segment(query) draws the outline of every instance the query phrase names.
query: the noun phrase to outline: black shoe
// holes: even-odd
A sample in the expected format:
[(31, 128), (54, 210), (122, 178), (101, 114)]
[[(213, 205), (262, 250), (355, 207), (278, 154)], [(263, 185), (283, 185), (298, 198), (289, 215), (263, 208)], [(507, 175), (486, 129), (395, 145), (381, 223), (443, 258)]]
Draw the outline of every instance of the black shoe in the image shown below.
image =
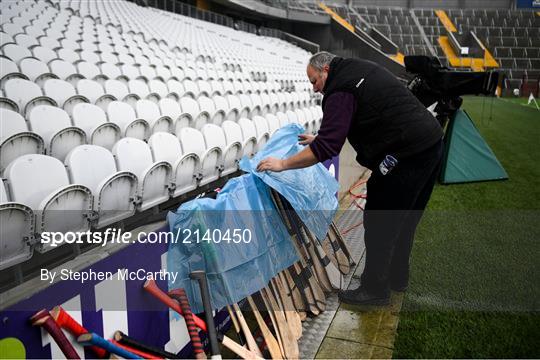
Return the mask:
[(343, 290), (338, 292), (338, 296), (341, 301), (348, 304), (357, 305), (386, 305), (390, 304), (390, 297), (388, 293), (380, 293), (370, 292), (360, 287), (354, 290)]

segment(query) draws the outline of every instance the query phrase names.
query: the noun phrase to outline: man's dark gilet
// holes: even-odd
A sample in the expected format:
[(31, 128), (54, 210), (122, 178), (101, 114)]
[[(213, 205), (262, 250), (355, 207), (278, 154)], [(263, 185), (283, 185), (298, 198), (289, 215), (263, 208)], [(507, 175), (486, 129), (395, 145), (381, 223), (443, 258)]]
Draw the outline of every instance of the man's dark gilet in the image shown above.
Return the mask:
[(347, 138), (357, 153), (357, 162), (373, 170), (387, 154), (391, 154), (399, 160), (420, 152), (435, 144), (443, 135), (442, 129), (435, 119), (412, 93), (392, 74), (384, 68), (370, 61), (355, 59), (344, 59), (336, 56), (331, 62), (328, 76), (325, 84), (322, 108), (325, 109), (325, 101), (333, 92), (347, 92), (354, 95), (357, 103), (357, 108), (348, 133)]

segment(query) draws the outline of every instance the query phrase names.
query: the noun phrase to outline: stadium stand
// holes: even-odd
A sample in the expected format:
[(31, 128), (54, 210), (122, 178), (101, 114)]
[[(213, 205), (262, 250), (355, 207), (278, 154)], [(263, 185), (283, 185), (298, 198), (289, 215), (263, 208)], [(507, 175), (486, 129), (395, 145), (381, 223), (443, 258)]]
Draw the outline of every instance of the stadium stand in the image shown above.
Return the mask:
[(313, 133), (318, 128), (322, 114), (304, 72), (309, 53), (283, 40), (249, 33), (125, 1), (28, 1), (18, 0), (2, 4), (2, 21), (0, 30), (1, 94), (0, 105), (2, 130), (0, 171), (2, 178), (0, 216), (15, 219), (8, 227), (2, 227), (2, 239), (11, 239), (0, 259), (0, 268), (5, 269), (31, 259), (35, 249), (43, 253), (54, 249), (39, 244), (40, 233), (45, 230), (66, 231), (103, 228), (170, 201), (180, 202), (187, 193), (204, 190), (206, 184), (235, 175), (241, 155), (252, 156), (278, 128), (292, 120), (278, 111), (296, 114), (296, 120)]
[[(498, 62), (498, 70), (502, 71), (507, 77), (506, 87), (510, 89), (519, 88), (529, 80), (537, 82), (540, 77), (540, 18), (534, 12), (525, 10), (493, 9), (447, 9), (446, 13), (459, 34), (467, 35), (472, 31)], [(447, 34), (445, 26), (433, 9), (425, 9), (364, 5), (353, 2), (353, 6), (330, 3), (331, 8), (345, 20), (369, 36), (373, 34), (370, 29), (375, 29), (396, 45), (398, 51), (406, 55), (436, 55), (444, 66), (452, 67), (439, 42), (439, 37)], [(320, 5), (310, 2), (303, 2), (304, 6), (316, 9)], [(377, 40), (369, 39), (373, 44), (377, 44)]]

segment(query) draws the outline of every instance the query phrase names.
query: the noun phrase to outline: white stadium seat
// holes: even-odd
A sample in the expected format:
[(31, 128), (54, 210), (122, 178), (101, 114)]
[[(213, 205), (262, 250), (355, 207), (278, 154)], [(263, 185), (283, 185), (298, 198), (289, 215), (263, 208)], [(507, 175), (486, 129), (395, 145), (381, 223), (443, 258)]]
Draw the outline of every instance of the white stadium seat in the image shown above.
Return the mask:
[(169, 93), (168, 96), (169, 97), (177, 101), (184, 95), (185, 91), (183, 86), (181, 82), (177, 80), (173, 79), (171, 79), (167, 81), (167, 85)]
[(138, 79), (134, 80), (130, 80), (128, 83), (128, 88), (131, 94), (137, 95), (139, 99), (148, 99), (153, 101), (157, 103), (160, 99), (155, 94), (151, 94), (147, 84), (143, 81)]
[(24, 58), (33, 56), (29, 49), (24, 46), (18, 45), (14, 43), (8, 43), (4, 45), (3, 45), (0, 50), (1, 50), (2, 54), (7, 57), (11, 60), (16, 63), (18, 63)]
[[(227, 94), (226, 99), (229, 105), (229, 113), (227, 117), (227, 120), (237, 121), (238, 120), (242, 117), (247, 117), (249, 114), (249, 109), (243, 109), (242, 104), (239, 99), (236, 95), (228, 95)], [(244, 116), (240, 115), (244, 114)]]
[(240, 117), (251, 117), (258, 114), (258, 111), (254, 108), (249, 95), (245, 94), (238, 94), (237, 97), (239, 98), (241, 105)]
[(196, 81), (196, 83), (199, 89), (199, 94), (208, 97), (210, 97), (212, 94), (213, 93), (211, 85), (205, 80), (200, 79)]
[(41, 90), (37, 84), (27, 80), (14, 78), (7, 81), (4, 86), (4, 92), (8, 99), (15, 103), (19, 112), (23, 115), (28, 116), (33, 107), (43, 104), (53, 105), (56, 106), (57, 104), (54, 100), (49, 97), (43, 95)]
[(242, 155), (250, 157), (254, 156), (256, 144), (256, 140), (254, 137), (245, 141), (243, 135), (241, 126), (238, 123), (228, 120), (223, 122), (222, 127), (226, 140), (228, 146), (236, 142), (241, 144), (242, 148)]
[(105, 110), (110, 102), (117, 99), (113, 96), (105, 93), (103, 86), (99, 83), (95, 81), (86, 79), (82, 79), (77, 82), (76, 87), (77, 93), (87, 98), (91, 103), (96, 105), (100, 107)]
[(3, 56), (0, 56), (0, 80), (2, 85), (6, 81), (11, 78), (17, 78), (28, 79), (28, 77), (20, 72), (18, 67), (16, 63), (7, 58)]
[(59, 59), (55, 59), (48, 63), (51, 73), (55, 74), (59, 79), (65, 80), (69, 82), (74, 85), (80, 79), (84, 76), (80, 74), (72, 63)]
[(204, 138), (202, 133), (196, 129), (188, 127), (185, 127), (180, 129), (178, 137), (179, 137), (184, 153), (194, 153), (198, 155), (201, 164), (200, 169), (201, 172), (200, 185), (204, 185), (216, 180), (219, 178), (221, 170), (222, 158), (222, 153), (221, 149), (216, 147), (207, 149)]
[(120, 128), (122, 137), (131, 137), (143, 140), (146, 139), (150, 131), (148, 122), (146, 120), (137, 118), (134, 109), (127, 103), (119, 101), (112, 101), (107, 108), (107, 114), (110, 122), (117, 124)]
[(269, 113), (265, 117), (267, 121), (269, 128), (269, 133), (270, 137), (281, 127), (279, 119), (274, 115)]
[(258, 150), (257, 139), (257, 134), (255, 126), (253, 122), (249, 119), (245, 118), (241, 118), (238, 122), (242, 132), (243, 140), (243, 150), (245, 155), (251, 156), (255, 154)]
[(238, 141), (227, 142), (226, 136), (221, 127), (213, 124), (207, 124), (203, 126), (202, 131), (206, 144), (207, 148), (220, 148), (222, 152), (222, 176), (227, 175), (237, 170), (238, 170), (238, 163), (242, 155), (242, 144)]
[(255, 126), (257, 135), (257, 138), (258, 150), (262, 149), (268, 140), (270, 135), (269, 133), (269, 129), (268, 124), (265, 118), (260, 116), (256, 116), (254, 117), (253, 118), (253, 122)]
[(0, 108), (0, 174), (9, 163), (18, 157), (27, 154), (38, 153), (42, 153), (44, 149), (43, 139), (37, 134), (28, 131), (27, 125), (24, 119), (19, 113), (6, 109)]
[(205, 96), (200, 96), (197, 101), (202, 112), (206, 113), (208, 117), (208, 122), (214, 124), (219, 125), (226, 119), (226, 115), (225, 111), (216, 108), (216, 105), (213, 100)]
[(140, 73), (137, 67), (133, 65), (129, 64), (124, 64), (120, 66), (120, 67), (122, 74), (126, 82), (126, 83), (130, 80), (134, 80), (140, 77)]
[(116, 159), (119, 170), (132, 172), (138, 177), (138, 193), (140, 210), (145, 210), (166, 201), (169, 197), (169, 192), (172, 168), (170, 164), (164, 161), (153, 161), (151, 152), (148, 144), (138, 139), (132, 138), (123, 138), (116, 143), (112, 151)]
[[(5, 177), (9, 183), (13, 201), (26, 205), (32, 209), (36, 215), (35, 229), (38, 234), (46, 231), (50, 232), (85, 231), (89, 229), (88, 215), (92, 208), (92, 192), (87, 187), (79, 184), (70, 184), (66, 169), (61, 161), (53, 157), (37, 154), (22, 155), (11, 163), (5, 170)], [(37, 251), (45, 252), (55, 248), (49, 244), (38, 242)]]
[(69, 151), (76, 146), (86, 143), (86, 134), (82, 129), (72, 126), (69, 115), (63, 110), (57, 107), (46, 105), (38, 105), (33, 109), (28, 118), (32, 131), (41, 136), (44, 142), (45, 150), (46, 154), (57, 158), (63, 160)]
[(289, 120), (288, 116), (284, 113), (280, 111), (278, 111), (277, 113), (276, 111), (276, 116), (278, 119), (280, 123), (280, 127), (282, 127), (288, 124), (289, 124)]
[(0, 180), (0, 222), (2, 225), (0, 228), (0, 247), (2, 250), (0, 253), (0, 270), (2, 270), (23, 262), (32, 257), (33, 251), (31, 244), (34, 234), (35, 219), (31, 208), (23, 204), (9, 201), (4, 182)]
[(22, 59), (19, 65), (22, 73), (31, 81), (32, 81), (39, 85), (42, 85), (44, 81), (48, 79), (57, 78), (57, 76), (51, 73), (47, 65), (41, 61), (35, 58), (26, 58)]
[(66, 166), (72, 182), (84, 185), (90, 189), (94, 197), (93, 210), (97, 212), (98, 217), (96, 227), (101, 228), (131, 216), (135, 213), (135, 202), (137, 199), (137, 177), (132, 173), (128, 171), (118, 171), (112, 153), (108, 150), (100, 146), (92, 145), (82, 145), (73, 149), (68, 155), (65, 161)]
[(181, 195), (195, 189), (200, 178), (200, 160), (197, 154), (193, 153), (183, 153), (179, 139), (175, 136), (171, 134), (163, 132), (159, 132), (152, 135), (148, 142), (152, 152), (155, 161), (167, 161), (172, 167), (172, 179), (173, 197)]
[(286, 113), (287, 118), (289, 123), (295, 123), (300, 124), (300, 121), (296, 112), (289, 110), (287, 110)]
[(152, 94), (156, 94), (159, 98), (163, 99), (169, 95), (169, 91), (166, 84), (163, 81), (156, 79), (148, 81), (148, 84), (150, 91)]
[(73, 85), (68, 82), (62, 80), (56, 79), (50, 79), (45, 81), (43, 87), (45, 95), (53, 99), (56, 103), (70, 114), (71, 114), (74, 106), (79, 103), (88, 103), (89, 101), (86, 97), (77, 94)]
[(180, 106), (182, 110), (182, 114), (180, 116), (176, 121), (175, 126), (175, 134), (178, 135), (178, 131), (182, 128), (187, 126), (192, 127), (199, 129), (207, 123), (209, 114), (206, 112), (202, 112), (197, 101), (190, 97), (182, 97), (180, 100)]
[(104, 84), (105, 92), (107, 94), (109, 94), (113, 96), (119, 101), (127, 101), (126, 97), (128, 97), (129, 91), (126, 84), (118, 80), (106, 80)]
[(121, 131), (118, 125), (107, 121), (106, 115), (102, 108), (92, 104), (81, 103), (74, 106), (72, 117), (75, 126), (82, 129), (86, 133), (87, 142), (90, 144), (98, 145), (111, 150), (114, 145), (121, 137)]
[(195, 99), (199, 96), (199, 91), (200, 91), (197, 85), (193, 80), (187, 78), (182, 81), (182, 83), (184, 88), (184, 92), (183, 96), (189, 96)]
[(173, 119), (166, 115), (161, 115), (159, 106), (155, 103), (149, 100), (139, 100), (136, 104), (136, 110), (138, 118), (146, 120), (149, 124), (150, 130), (153, 133), (162, 131), (163, 132), (169, 132), (173, 124)]

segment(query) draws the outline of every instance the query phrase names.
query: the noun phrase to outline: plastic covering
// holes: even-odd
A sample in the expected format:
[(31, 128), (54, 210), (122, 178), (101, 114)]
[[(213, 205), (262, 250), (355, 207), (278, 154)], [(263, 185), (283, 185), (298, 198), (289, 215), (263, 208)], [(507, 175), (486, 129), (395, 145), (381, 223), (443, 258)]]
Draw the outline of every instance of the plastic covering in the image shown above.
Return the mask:
[(168, 214), (168, 223), (173, 236), (179, 234), (177, 242), (170, 244), (167, 259), (167, 271), (179, 273), (176, 281), (169, 281), (169, 289), (184, 288), (190, 300), (192, 308), (195, 313), (203, 311), (200, 293), (197, 283), (189, 278), (189, 273), (195, 270), (206, 270), (210, 290), (212, 308), (217, 309), (240, 300), (264, 287), (272, 277), (298, 260), (297, 254), (286, 229), (271, 199), (268, 186), (257, 177), (249, 174), (230, 179), (215, 199), (201, 198), (182, 204), (176, 212)]
[(264, 182), (284, 196), (291, 204), (307, 227), (322, 241), (326, 235), (330, 224), (333, 220), (338, 207), (338, 203), (336, 195), (339, 187), (338, 183), (323, 165), (319, 163), (308, 168), (289, 170), (281, 172), (257, 172), (256, 168), (259, 162), (266, 157), (287, 158), (301, 151), (304, 147), (298, 143), (298, 135), (304, 133), (304, 128), (297, 124), (290, 124), (281, 128), (273, 135), (264, 148), (251, 159), (244, 157), (240, 162), (241, 169), (261, 178)]

